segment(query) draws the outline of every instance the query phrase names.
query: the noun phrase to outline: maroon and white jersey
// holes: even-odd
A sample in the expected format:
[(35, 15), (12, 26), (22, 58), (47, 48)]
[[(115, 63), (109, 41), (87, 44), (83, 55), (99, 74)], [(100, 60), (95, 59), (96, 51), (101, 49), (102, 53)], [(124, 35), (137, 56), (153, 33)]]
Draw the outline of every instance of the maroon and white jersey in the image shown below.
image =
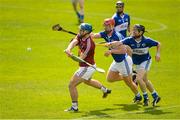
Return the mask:
[[(91, 37), (85, 38), (80, 38), (78, 34), (76, 37), (76, 38), (78, 41), (77, 47), (78, 45), (79, 47), (79, 56), (81, 52), (82, 53), (86, 54), (86, 56), (84, 60), (93, 65), (95, 64), (94, 58), (95, 50), (95, 44)], [(81, 67), (86, 67), (89, 66), (85, 63), (80, 62), (79, 65)]]

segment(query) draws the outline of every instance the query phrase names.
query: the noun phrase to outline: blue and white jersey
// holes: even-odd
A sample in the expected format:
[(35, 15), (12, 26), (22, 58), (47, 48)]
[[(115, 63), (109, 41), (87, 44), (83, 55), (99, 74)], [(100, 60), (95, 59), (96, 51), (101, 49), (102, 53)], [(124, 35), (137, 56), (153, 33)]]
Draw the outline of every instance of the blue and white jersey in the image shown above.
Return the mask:
[[(99, 33), (101, 36), (102, 39), (103, 37), (105, 41), (109, 43), (110, 42), (115, 41), (119, 41), (123, 39), (123, 37), (120, 33), (116, 32), (113, 30), (113, 32), (111, 36), (110, 35), (109, 37), (105, 31)], [(126, 55), (127, 54), (112, 54), (113, 59), (117, 62), (121, 62), (125, 59)]]
[(132, 56), (133, 63), (136, 65), (138, 65), (147, 60), (151, 59), (151, 57), (149, 53), (149, 48), (151, 48), (153, 46), (157, 46), (158, 44), (158, 42), (149, 38), (142, 36), (142, 37), (141, 41), (137, 41), (132, 37), (128, 37), (122, 40), (122, 43), (126, 45), (130, 46), (133, 51)]
[(123, 14), (121, 17), (119, 14), (115, 13), (112, 17), (115, 21), (115, 31), (119, 32), (120, 33), (125, 37), (127, 36), (127, 30), (129, 24), (130, 26), (130, 16), (127, 14)]

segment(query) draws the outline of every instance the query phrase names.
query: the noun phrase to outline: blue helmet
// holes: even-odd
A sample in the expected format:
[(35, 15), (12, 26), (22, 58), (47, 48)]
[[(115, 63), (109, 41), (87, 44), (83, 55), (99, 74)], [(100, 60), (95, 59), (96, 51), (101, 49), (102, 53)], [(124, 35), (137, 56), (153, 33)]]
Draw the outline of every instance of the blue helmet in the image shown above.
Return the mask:
[(89, 33), (93, 31), (92, 26), (91, 24), (87, 23), (81, 23), (79, 27), (81, 31), (82, 30), (90, 32)]

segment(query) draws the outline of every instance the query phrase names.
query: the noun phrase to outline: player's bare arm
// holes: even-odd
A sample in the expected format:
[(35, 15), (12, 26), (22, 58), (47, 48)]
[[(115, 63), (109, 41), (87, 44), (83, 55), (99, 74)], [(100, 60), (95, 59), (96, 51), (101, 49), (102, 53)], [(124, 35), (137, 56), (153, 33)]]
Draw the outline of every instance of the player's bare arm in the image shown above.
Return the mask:
[(65, 52), (69, 57), (72, 56), (71, 50), (78, 44), (78, 40), (77, 39), (73, 39), (66, 49)]
[(98, 33), (92, 33), (91, 36), (93, 39), (97, 39), (101, 38), (101, 35)]
[(121, 41), (112, 41), (114, 42), (106, 43), (106, 46), (115, 48), (123, 44)]
[(155, 58), (155, 59), (158, 63), (160, 60), (160, 52), (161, 44), (158, 42), (156, 55)]
[(107, 58), (110, 54), (126, 54), (127, 52), (126, 46), (124, 45), (120, 45), (122, 46), (117, 46), (115, 49), (109, 50), (104, 53), (104, 54)]
[(132, 54), (133, 50), (127, 45), (125, 45), (125, 46), (127, 50), (127, 54), (132, 57)]

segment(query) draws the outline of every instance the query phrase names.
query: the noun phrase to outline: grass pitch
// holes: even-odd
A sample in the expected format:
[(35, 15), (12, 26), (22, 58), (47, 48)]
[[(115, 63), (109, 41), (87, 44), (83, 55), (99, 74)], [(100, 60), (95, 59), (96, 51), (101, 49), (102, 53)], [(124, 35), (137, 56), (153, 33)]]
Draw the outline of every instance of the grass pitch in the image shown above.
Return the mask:
[[(71, 105), (68, 89), (69, 80), (78, 67), (78, 64), (67, 58), (63, 51), (66, 47), (73, 36), (65, 33), (51, 31), (52, 24), (60, 23), (66, 29), (76, 32), (78, 31), (77, 20), (76, 16), (72, 8), (70, 1), (66, 0), (45, 0), (41, 1), (29, 0), (0, 0), (0, 119), (7, 118), (17, 119), (24, 118), (30, 119), (37, 118), (79, 119), (161, 119), (180, 119), (180, 90), (179, 86), (180, 82), (179, 72), (180, 64), (180, 41), (179, 43), (180, 27), (179, 0), (153, 0), (149, 1), (143, 0), (131, 0), (125, 1), (125, 12), (131, 15), (131, 25), (137, 23), (144, 24), (149, 32), (145, 34), (161, 42), (162, 46), (161, 57), (161, 62), (157, 64), (154, 60), (155, 49), (151, 49), (151, 53), (153, 61), (149, 75), (149, 79), (151, 80), (162, 99), (157, 107), (145, 107), (132, 103), (133, 94), (123, 82), (107, 83), (104, 75), (96, 73), (94, 78), (99, 80), (108, 87), (112, 89), (112, 94), (106, 99), (101, 98), (102, 94), (101, 91), (82, 84), (78, 86), (79, 96), (79, 106), (80, 112), (76, 113), (68, 113), (63, 111)], [(96, 32), (103, 30), (102, 23), (104, 19), (110, 17), (114, 14), (115, 10), (114, 6), (116, 1), (108, 0), (85, 0), (85, 21), (92, 24)], [(107, 70), (112, 61), (112, 57), (106, 58), (102, 55), (106, 49), (102, 47), (97, 47), (95, 58), (97, 65)], [(31, 51), (26, 49), (31, 47)], [(153, 100), (149, 94), (151, 102)], [(75, 48), (74, 53), (77, 53)]]

